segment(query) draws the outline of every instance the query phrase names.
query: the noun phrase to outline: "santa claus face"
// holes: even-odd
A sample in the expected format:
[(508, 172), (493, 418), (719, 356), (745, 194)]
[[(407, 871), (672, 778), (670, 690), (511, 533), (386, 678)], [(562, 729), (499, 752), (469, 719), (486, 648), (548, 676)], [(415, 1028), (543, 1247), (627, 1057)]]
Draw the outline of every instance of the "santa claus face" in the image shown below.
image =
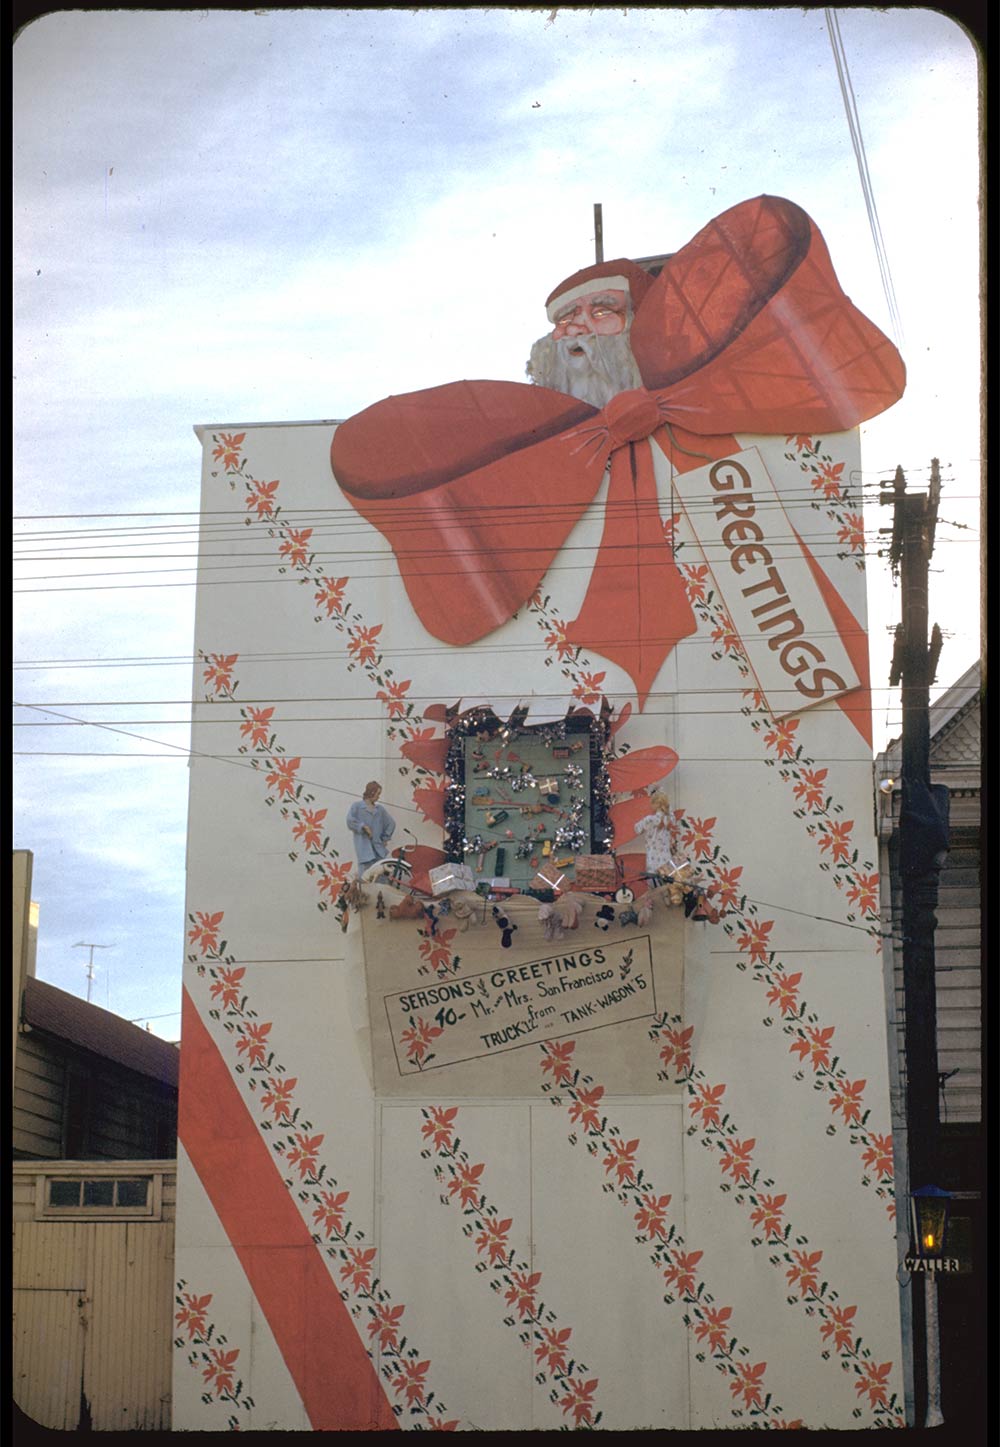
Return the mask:
[(556, 311), (554, 328), (551, 334), (554, 340), (585, 335), (616, 335), (624, 332), (627, 321), (627, 296), (625, 290), (601, 288), (578, 296)]

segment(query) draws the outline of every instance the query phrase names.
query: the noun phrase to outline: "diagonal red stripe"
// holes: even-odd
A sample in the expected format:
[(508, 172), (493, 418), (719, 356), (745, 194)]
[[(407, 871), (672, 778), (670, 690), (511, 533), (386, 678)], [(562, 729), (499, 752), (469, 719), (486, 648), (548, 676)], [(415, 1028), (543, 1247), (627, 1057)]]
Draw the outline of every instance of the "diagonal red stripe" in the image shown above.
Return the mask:
[(178, 1134), (246, 1274), (315, 1430), (390, 1430), (399, 1425), (346, 1306), (216, 1046), (186, 990), (183, 994), (181, 1069)]

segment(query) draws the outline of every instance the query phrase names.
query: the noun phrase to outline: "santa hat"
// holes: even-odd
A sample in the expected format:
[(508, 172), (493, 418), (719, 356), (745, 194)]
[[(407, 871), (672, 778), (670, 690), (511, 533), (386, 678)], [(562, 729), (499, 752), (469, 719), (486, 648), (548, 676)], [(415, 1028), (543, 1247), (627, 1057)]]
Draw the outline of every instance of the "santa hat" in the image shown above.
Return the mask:
[(578, 271), (559, 284), (546, 299), (546, 310), (550, 321), (554, 321), (556, 311), (581, 296), (600, 288), (624, 290), (630, 294), (633, 312), (637, 307), (655, 279), (640, 266), (629, 260), (620, 258), (612, 261), (597, 263)]

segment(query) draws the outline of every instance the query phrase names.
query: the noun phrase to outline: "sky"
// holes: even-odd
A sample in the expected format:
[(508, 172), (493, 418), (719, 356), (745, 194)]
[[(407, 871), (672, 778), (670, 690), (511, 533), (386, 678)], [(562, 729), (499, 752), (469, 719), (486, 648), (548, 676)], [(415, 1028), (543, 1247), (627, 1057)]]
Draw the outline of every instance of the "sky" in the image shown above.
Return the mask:
[(979, 61), (974, 42), (952, 17), (922, 7), (836, 10), (886, 265), (881, 266), (823, 8), (575, 9), (57, 11), (24, 27), (13, 46), (14, 360), (14, 847), (33, 851), (33, 898), (39, 902), (38, 977), (177, 1040), (185, 928), (184, 873), (200, 455), (194, 425), (344, 418), (385, 396), (468, 377), (523, 380), (528, 347), (547, 327), (542, 303), (555, 282), (594, 258), (594, 203), (602, 204), (605, 256), (649, 256), (677, 249), (726, 207), (763, 192), (790, 197), (821, 229), (845, 293), (900, 346), (909, 374), (903, 399), (861, 429), (877, 749), (900, 731), (899, 692), (886, 686), (900, 596), (877, 552), (892, 515), (876, 498), (900, 464), (913, 491), (925, 488), (932, 456), (941, 459), (942, 496), (930, 585), (930, 616), (946, 634), (938, 682), (951, 684), (979, 657), (980, 332)]

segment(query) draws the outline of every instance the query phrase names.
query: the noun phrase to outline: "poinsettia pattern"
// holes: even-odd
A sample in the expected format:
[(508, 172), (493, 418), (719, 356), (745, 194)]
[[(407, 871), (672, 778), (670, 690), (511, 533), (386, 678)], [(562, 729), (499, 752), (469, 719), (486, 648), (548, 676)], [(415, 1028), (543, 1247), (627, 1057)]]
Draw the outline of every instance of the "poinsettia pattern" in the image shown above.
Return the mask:
[(426, 1144), (420, 1153), (423, 1159), (433, 1160), (436, 1180), (445, 1188), (440, 1201), (457, 1203), (465, 1219), (463, 1234), (475, 1243), (477, 1272), (490, 1273), (489, 1285), (511, 1309), (503, 1318), (505, 1326), (516, 1331), (519, 1339), (535, 1356), (537, 1383), (552, 1382), (549, 1398), (570, 1418), (574, 1429), (595, 1429), (603, 1416), (593, 1400), (599, 1379), (590, 1377), (586, 1365), (571, 1355), (572, 1328), (560, 1326), (555, 1312), (541, 1298), (541, 1273), (519, 1256), (510, 1239), (514, 1224), (512, 1216), (505, 1216), (486, 1194), (484, 1182), (485, 1162), (475, 1162), (459, 1139), (459, 1107), (422, 1106), (421, 1134)]
[[(685, 1084), (688, 1108), (688, 1136), (698, 1137), (704, 1147), (719, 1154), (721, 1189), (749, 1214), (752, 1248), (765, 1250), (770, 1264), (785, 1275), (789, 1289), (787, 1303), (802, 1306), (807, 1316), (818, 1318), (823, 1358), (831, 1359), (831, 1346), (840, 1364), (860, 1378), (874, 1358), (854, 1322), (857, 1306), (841, 1307), (838, 1292), (820, 1275), (824, 1251), (813, 1249), (805, 1233), (788, 1219), (788, 1192), (778, 1192), (775, 1180), (766, 1175), (755, 1162), (760, 1153), (756, 1140), (746, 1138), (731, 1114), (725, 1082), (712, 1082), (689, 1057), (686, 1070), (674, 1076)], [(680, 1016), (656, 1015), (649, 1026), (649, 1037), (660, 1049), (660, 1058), (684, 1030)], [(895, 1394), (875, 1404), (876, 1426), (893, 1427), (905, 1425)], [(849, 1110), (865, 1082), (845, 1082), (831, 1098), (832, 1107)], [(891, 1168), (891, 1142), (888, 1147), (888, 1162)]]
[(255, 1401), (244, 1389), (239, 1362), (242, 1349), (230, 1347), (227, 1337), (218, 1331), (215, 1321), (209, 1321), (209, 1309), (213, 1300), (213, 1293), (200, 1294), (188, 1290), (187, 1280), (180, 1279), (176, 1284), (174, 1324), (179, 1334), (173, 1338), (174, 1350), (185, 1353), (188, 1365), (199, 1371), (202, 1379), (201, 1401), (207, 1406), (225, 1402), (237, 1410), (227, 1418), (227, 1429), (240, 1431), (242, 1423), (239, 1412), (251, 1412)]
[(716, 1369), (728, 1377), (733, 1394), (732, 1416), (739, 1421), (746, 1416), (752, 1426), (767, 1426), (784, 1411), (763, 1383), (766, 1362), (753, 1364), (754, 1393), (743, 1392), (749, 1348), (741, 1344), (730, 1323), (732, 1307), (717, 1305), (701, 1276), (700, 1265), (704, 1252), (689, 1249), (676, 1225), (667, 1218), (671, 1195), (659, 1193), (641, 1165), (641, 1139), (628, 1137), (602, 1108), (605, 1088), (575, 1065), (576, 1040), (541, 1044), (542, 1088), (556, 1106), (568, 1104), (571, 1121), (580, 1126), (568, 1135), (572, 1145), (581, 1145), (602, 1166), (605, 1190), (611, 1192), (632, 1217), (637, 1229), (636, 1239), (649, 1249), (649, 1258), (668, 1289), (663, 1299), (668, 1305), (678, 1301), (683, 1305), (683, 1321), (701, 1349), (694, 1353), (699, 1361), (711, 1360)]
[[(325, 1155), (326, 1137), (303, 1112), (298, 1100), (298, 1079), (278, 1057), (270, 1036), (274, 1022), (260, 1020), (246, 985), (247, 965), (240, 965), (235, 955), (224, 953), (228, 942), (218, 939), (218, 948), (202, 948), (186, 957), (196, 976), (207, 983), (207, 1017), (235, 1047), (232, 1070), (243, 1078), (257, 1114), (257, 1125), (277, 1159), (286, 1187), (304, 1215), (314, 1242), (335, 1267), (341, 1290), (367, 1352), (396, 1397), (392, 1408), (397, 1417), (407, 1413), (416, 1425), (445, 1420), (445, 1409), (425, 1380), (429, 1365), (403, 1331), (404, 1306), (393, 1303), (377, 1272), (377, 1249), (366, 1244), (364, 1233), (351, 1219), (350, 1191), (338, 1181)], [(178, 1325), (189, 1331), (203, 1326), (208, 1300), (187, 1294), (178, 1298)], [(216, 936), (221, 935), (223, 912), (206, 912), (216, 923)], [(225, 1379), (226, 1363), (217, 1362), (214, 1380)], [(455, 1423), (437, 1430), (453, 1430)]]

